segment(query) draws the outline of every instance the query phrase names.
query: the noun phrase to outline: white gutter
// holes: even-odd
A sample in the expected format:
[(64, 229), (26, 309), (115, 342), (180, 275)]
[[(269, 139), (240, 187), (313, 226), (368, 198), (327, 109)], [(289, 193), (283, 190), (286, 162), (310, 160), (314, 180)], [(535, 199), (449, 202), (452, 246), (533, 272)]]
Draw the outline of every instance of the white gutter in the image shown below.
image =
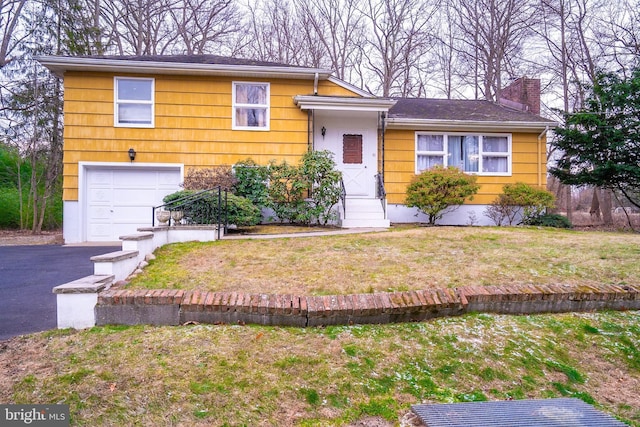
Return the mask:
[(391, 117), (387, 119), (387, 129), (394, 129), (418, 130), (467, 131), (471, 130), (490, 131), (539, 131), (542, 129), (546, 129), (551, 126), (555, 126), (556, 122), (537, 122), (503, 121), (492, 121), (450, 120), (436, 119), (398, 118)]
[(316, 95), (318, 94), (318, 84), (319, 74), (317, 73), (315, 73), (314, 80), (314, 90), (313, 94)]
[(302, 110), (321, 110), (344, 111), (365, 111), (386, 112), (397, 102), (394, 100), (375, 98), (335, 97), (318, 96), (294, 96), (294, 102)]
[(248, 77), (305, 79), (312, 80), (316, 78), (328, 79), (332, 72), (331, 70), (312, 68), (276, 66), (240, 65), (216, 64), (205, 64), (182, 62), (143, 61), (136, 60), (48, 56), (41, 56), (36, 58), (40, 63), (61, 77), (68, 71), (95, 72), (108, 72), (142, 74), (169, 74), (215, 76), (229, 76)]

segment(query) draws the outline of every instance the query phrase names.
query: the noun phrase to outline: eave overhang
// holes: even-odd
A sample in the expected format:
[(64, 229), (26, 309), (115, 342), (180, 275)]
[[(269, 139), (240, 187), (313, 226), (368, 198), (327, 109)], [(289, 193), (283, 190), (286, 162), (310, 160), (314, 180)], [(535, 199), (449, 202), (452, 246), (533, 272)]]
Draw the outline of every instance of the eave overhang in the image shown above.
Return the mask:
[(508, 131), (511, 132), (539, 132), (556, 127), (559, 123), (551, 121), (537, 121), (533, 122), (515, 121), (478, 121), (456, 120), (442, 120), (420, 119), (398, 118), (391, 117), (387, 119), (386, 129), (393, 129), (441, 131), (473, 132), (477, 131), (486, 132)]
[(232, 76), (242, 78), (279, 78), (313, 80), (317, 77), (324, 80), (328, 79), (332, 75), (332, 70), (314, 68), (276, 66), (239, 65), (221, 64), (207, 64), (180, 62), (169, 62), (95, 58), (77, 57), (41, 56), (35, 59), (61, 78), (67, 71), (121, 73), (134, 74), (157, 74), (207, 76)]
[(302, 110), (321, 110), (344, 111), (359, 111), (386, 112), (397, 102), (395, 100), (376, 98), (362, 98), (340, 97), (316, 96), (308, 96), (294, 96), (294, 103)]

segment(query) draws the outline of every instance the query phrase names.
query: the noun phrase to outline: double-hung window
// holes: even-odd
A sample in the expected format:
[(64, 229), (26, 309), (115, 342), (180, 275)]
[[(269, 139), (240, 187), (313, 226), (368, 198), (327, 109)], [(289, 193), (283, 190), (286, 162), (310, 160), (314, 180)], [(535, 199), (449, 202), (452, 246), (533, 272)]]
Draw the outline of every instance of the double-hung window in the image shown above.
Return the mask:
[(270, 87), (269, 83), (238, 82), (233, 82), (232, 99), (233, 97), (232, 115), (233, 124), (232, 128), (239, 130), (269, 130), (269, 121), (270, 109), (269, 105), (270, 93)]
[(458, 168), (465, 172), (482, 175), (511, 175), (511, 135), (507, 134), (438, 134), (416, 133), (416, 174), (428, 169), (436, 165), (453, 166)]
[(114, 82), (114, 87), (115, 109), (114, 115), (115, 119), (115, 126), (124, 127), (154, 127), (154, 79), (150, 78), (115, 77)]

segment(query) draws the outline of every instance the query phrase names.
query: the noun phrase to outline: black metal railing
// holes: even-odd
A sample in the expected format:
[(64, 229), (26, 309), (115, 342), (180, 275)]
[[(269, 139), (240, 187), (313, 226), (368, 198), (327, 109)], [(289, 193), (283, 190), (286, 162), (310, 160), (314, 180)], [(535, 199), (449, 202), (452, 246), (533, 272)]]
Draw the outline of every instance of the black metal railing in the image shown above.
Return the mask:
[(346, 190), (343, 179), (341, 177), (340, 181), (341, 191), (340, 195), (340, 199), (342, 204), (343, 212), (343, 219), (346, 218)]
[(376, 197), (380, 199), (382, 206), (384, 214), (385, 219), (386, 217), (386, 191), (384, 187), (384, 182), (382, 174), (377, 174), (376, 177)]
[(227, 231), (228, 227), (228, 192), (220, 187), (216, 187), (208, 190), (203, 190), (152, 208), (152, 226), (156, 226), (156, 219), (162, 223), (166, 222), (168, 226), (182, 224), (193, 224), (197, 225), (212, 224), (216, 224), (218, 232), (218, 240), (221, 236), (221, 230)]

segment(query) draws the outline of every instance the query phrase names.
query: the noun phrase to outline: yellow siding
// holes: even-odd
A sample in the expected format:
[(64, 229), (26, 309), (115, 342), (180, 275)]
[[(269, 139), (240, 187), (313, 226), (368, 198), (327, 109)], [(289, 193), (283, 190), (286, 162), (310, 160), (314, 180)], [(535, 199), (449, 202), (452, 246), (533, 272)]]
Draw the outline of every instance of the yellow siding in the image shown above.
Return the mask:
[[(538, 133), (512, 133), (512, 176), (478, 176), (478, 183), (482, 186), (470, 204), (489, 204), (502, 192), (502, 186), (508, 183), (523, 182), (532, 185), (546, 188), (546, 155), (544, 151), (538, 155)], [(385, 188), (387, 192), (389, 203), (404, 204), (406, 188), (415, 175), (415, 132), (410, 130), (397, 130), (391, 129), (385, 133)], [(544, 138), (540, 143), (543, 150), (545, 146)]]
[[(308, 116), (293, 103), (293, 96), (313, 93), (313, 80), (288, 80), (270, 81), (270, 131), (232, 131), (232, 81), (269, 81), (262, 79), (151, 75), (145, 77), (155, 77), (155, 128), (136, 128), (114, 127), (114, 74), (96, 73), (89, 74), (70, 72), (65, 75), (65, 107), (64, 200), (78, 200), (78, 162), (128, 162), (128, 148), (133, 148), (137, 151), (136, 162), (182, 163), (186, 168), (228, 165), (250, 157), (262, 165), (272, 160), (295, 162), (306, 152), (308, 141)], [(324, 95), (341, 95), (354, 96), (355, 94), (330, 82), (323, 81), (319, 85), (319, 92)]]

